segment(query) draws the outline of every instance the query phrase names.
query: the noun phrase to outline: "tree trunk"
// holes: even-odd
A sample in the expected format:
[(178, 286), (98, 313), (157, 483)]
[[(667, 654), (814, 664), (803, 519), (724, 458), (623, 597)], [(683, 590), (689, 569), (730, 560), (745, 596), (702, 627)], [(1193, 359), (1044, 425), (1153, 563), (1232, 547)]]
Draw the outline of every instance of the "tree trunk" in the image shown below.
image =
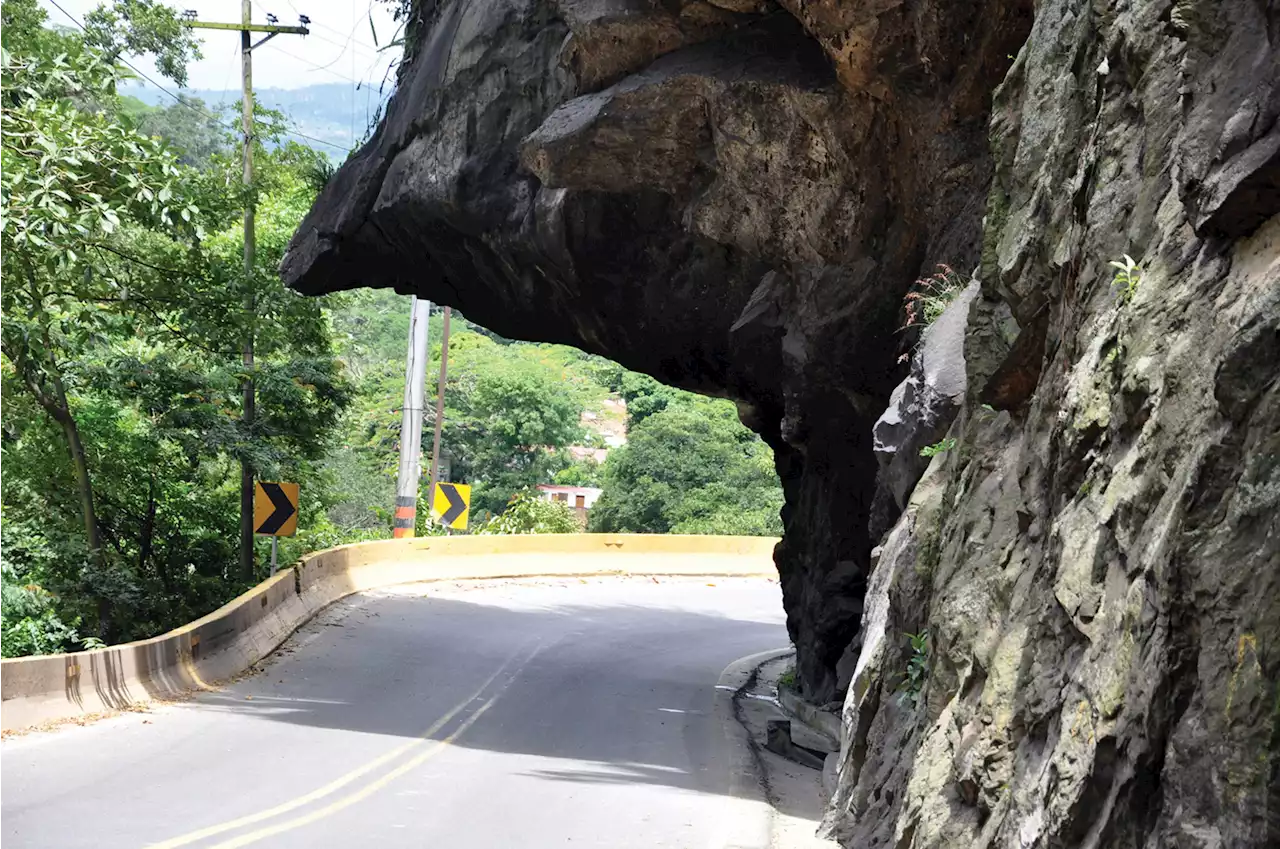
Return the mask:
[[(91, 569), (99, 572), (103, 567), (102, 538), (96, 513), (91, 476), (83, 444), (75, 418), (71, 413), (64, 385), (59, 374), (54, 370), (50, 375), (53, 391), (53, 397), (38, 392), (37, 399), (61, 428), (66, 440), (79, 494)], [(98, 596), (98, 637), (107, 643), (111, 630), (111, 603), (106, 597)]]
[[(155, 497), (155, 479), (153, 475), (149, 480), (148, 497), (147, 507), (141, 527), (140, 535), (138, 564), (139, 574), (145, 573), (148, 562), (152, 557), (155, 523), (158, 506)], [(158, 565), (157, 570), (162, 586), (167, 594), (172, 592), (171, 580), (166, 565)]]
[(29, 372), (24, 358), (14, 363), (24, 372), (23, 376), (37, 401), (62, 429), (67, 443), (81, 503), (82, 516), (91, 560), (100, 561), (102, 542), (97, 519), (91, 480), (87, 460), (76, 422), (70, 411), (64, 385), (56, 369), (50, 369), (50, 381), (53, 391), (51, 395), (41, 386), (37, 375)]
[(255, 567), (254, 556), (253, 510), (254, 500), (254, 471), (248, 461), (241, 460), (240, 509), (240, 562), (242, 579), (252, 582)]
[(83, 520), (91, 560), (95, 561), (96, 566), (101, 559), (101, 538), (96, 515), (92, 485), (87, 460), (76, 422), (65, 407), (52, 413), (62, 429), (66, 439), (79, 493)]

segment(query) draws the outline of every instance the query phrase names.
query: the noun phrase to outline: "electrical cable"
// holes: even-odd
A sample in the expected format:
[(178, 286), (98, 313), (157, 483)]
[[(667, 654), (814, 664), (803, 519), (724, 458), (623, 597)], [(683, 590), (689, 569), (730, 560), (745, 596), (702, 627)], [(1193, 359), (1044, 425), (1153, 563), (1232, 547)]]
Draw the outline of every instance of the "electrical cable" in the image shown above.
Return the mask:
[[(178, 103), (209, 118), (225, 128), (238, 132), (240, 128), (233, 124), (228, 124), (221, 119), (206, 110), (196, 106), (154, 80), (131, 63), (121, 57), (117, 56), (117, 60)], [(295, 136), (347, 152), (349, 148), (293, 130), (285, 130), (286, 134)], [(48, 0), (51, 4), (60, 11), (80, 29), (87, 33), (85, 26), (55, 0)]]

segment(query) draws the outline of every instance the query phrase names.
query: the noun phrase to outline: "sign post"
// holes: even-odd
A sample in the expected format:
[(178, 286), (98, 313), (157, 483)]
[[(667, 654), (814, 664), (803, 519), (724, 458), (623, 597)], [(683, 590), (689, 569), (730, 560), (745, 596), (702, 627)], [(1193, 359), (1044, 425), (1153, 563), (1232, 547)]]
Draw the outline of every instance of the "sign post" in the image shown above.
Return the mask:
[(298, 483), (255, 481), (255, 488), (253, 524), (255, 534), (272, 536), (271, 564), (271, 574), (275, 575), (277, 568), (278, 537), (283, 536), (292, 536), (296, 534), (300, 489)]

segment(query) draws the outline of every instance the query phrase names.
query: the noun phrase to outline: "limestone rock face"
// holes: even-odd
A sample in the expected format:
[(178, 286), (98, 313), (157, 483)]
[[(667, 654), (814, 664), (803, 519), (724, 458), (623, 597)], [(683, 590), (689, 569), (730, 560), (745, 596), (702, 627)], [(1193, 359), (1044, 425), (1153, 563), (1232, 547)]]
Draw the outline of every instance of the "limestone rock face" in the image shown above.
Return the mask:
[(769, 0), (686, 0), (661, 4), (630, 0), (438, 0), (418, 4), (410, 33), (415, 45), (385, 119), (370, 142), (340, 169), (297, 234), (281, 270), (288, 283), (309, 294), (357, 286), (393, 287), (451, 305), (506, 336), (573, 344), (682, 387), (737, 400), (744, 421), (773, 446), (786, 497), (784, 539), (776, 552), (803, 691), (822, 703), (836, 698), (834, 666), (857, 629), (871, 546), (867, 523), (876, 470), (869, 430), (905, 370), (897, 365), (901, 300), (921, 268), (941, 262), (972, 268), (980, 255), (980, 225), (991, 168), (986, 137), (991, 95), (1030, 26), (1030, 0), (929, 0), (921, 3), (775, 4)]
[[(1048, 1), (1039, 3), (1031, 36), (996, 96), (991, 135), (996, 165), (984, 237), (981, 295), (970, 308), (966, 347), (968, 395), (951, 432), (959, 444), (933, 465), (887, 538), (871, 580), (856, 668), (846, 699), (841, 764), (826, 827), (845, 845), (860, 847), (1260, 847), (1280, 845), (1280, 458), (1280, 198), (1275, 188), (1280, 79), (1277, 4)], [(929, 677), (914, 705), (898, 697), (910, 650), (902, 633), (930, 629)], [(1113, 259), (1137, 257), (1143, 270), (1133, 287), (1114, 285)]]

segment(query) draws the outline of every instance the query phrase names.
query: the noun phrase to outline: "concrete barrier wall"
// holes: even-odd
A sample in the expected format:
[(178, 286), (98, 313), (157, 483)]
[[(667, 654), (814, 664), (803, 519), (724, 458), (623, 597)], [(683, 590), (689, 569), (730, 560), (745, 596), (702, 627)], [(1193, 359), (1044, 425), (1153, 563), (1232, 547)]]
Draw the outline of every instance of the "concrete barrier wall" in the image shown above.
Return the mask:
[(655, 535), (570, 534), (546, 535), (434, 537), (353, 544), (313, 554), (197, 621), (154, 638), (93, 651), (2, 660), (0, 664), (0, 727), (9, 730), (122, 708), (156, 698), (171, 698), (235, 676), (264, 658), (318, 611), (351, 593), (393, 584), (438, 580), (626, 574), (665, 575), (777, 576), (772, 558), (775, 538)]

